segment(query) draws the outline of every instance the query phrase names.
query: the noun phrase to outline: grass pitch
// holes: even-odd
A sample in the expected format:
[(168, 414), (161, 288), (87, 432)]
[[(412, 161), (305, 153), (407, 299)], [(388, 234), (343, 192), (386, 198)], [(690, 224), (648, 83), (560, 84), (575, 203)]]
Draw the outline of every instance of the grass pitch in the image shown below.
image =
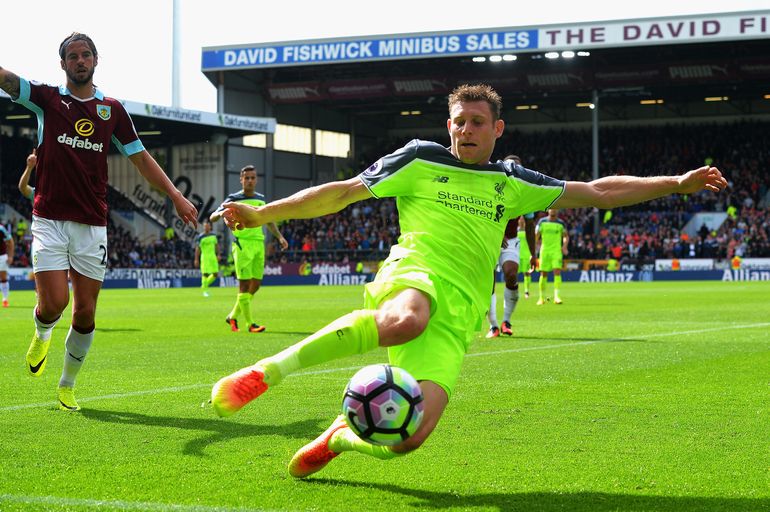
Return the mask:
[(32, 331), (33, 292), (11, 292), (11, 307), (0, 312), (0, 511), (86, 510), (193, 511), (319, 510), (629, 511), (770, 511), (770, 283), (709, 283), (564, 284), (564, 305), (535, 306), (534, 299), (521, 300), (513, 319), (515, 336), (486, 340), (481, 332), (469, 355), (453, 398), (436, 432), (420, 450), (387, 463), (355, 453), (344, 453), (320, 473), (302, 482), (289, 477), (285, 467), (293, 452), (320, 433), (337, 414), (345, 382), (362, 365), (385, 361), (384, 350), (336, 361), (291, 376), (232, 418), (218, 420), (206, 404), (212, 384), (220, 377), (294, 343), (340, 315), (361, 307), (361, 287), (265, 287), (254, 300), (255, 320), (269, 328), (264, 334), (231, 333), (223, 320), (236, 298), (234, 289), (214, 289), (206, 300), (197, 289), (145, 290), (104, 290), (100, 298), (95, 342), (78, 379), (77, 396), (83, 411), (69, 414), (56, 409), (55, 391), (61, 368), (69, 310), (55, 330), (48, 367), (40, 379), (26, 376), (24, 357)]

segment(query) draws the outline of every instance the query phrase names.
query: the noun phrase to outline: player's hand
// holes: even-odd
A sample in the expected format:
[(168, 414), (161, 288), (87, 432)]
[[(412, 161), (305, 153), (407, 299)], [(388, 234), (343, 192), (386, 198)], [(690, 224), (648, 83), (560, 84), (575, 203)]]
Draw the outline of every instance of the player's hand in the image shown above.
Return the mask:
[(195, 260), (197, 261), (194, 261), (194, 268), (198, 268), (199, 266), (199, 261)]
[(568, 253), (568, 247), (564, 246), (562, 248), (562, 252), (565, 257)]
[(284, 237), (281, 236), (279, 240), (279, 243), (282, 250), (287, 250), (289, 245), (287, 241)]
[(530, 257), (529, 266), (529, 272), (533, 272), (537, 267), (537, 259), (534, 255)]
[(198, 211), (192, 203), (180, 193), (180, 194), (171, 197), (178, 216), (180, 217), (185, 224), (190, 224), (195, 227), (197, 227), (197, 223)]
[(683, 194), (689, 194), (704, 190), (708, 190), (714, 192), (718, 192), (724, 189), (727, 185), (727, 181), (716, 167), (705, 166), (690, 171), (679, 177), (679, 188), (678, 193)]
[(505, 237), (503, 237), (501, 245), (502, 250), (503, 249), (507, 249), (508, 245), (508, 239)]
[(33, 148), (32, 153), (28, 156), (26, 160), (27, 164), (27, 168), (31, 169), (35, 167), (37, 162), (36, 150), (37, 149)]
[(260, 218), (260, 214), (259, 209), (242, 203), (234, 202), (226, 202), (221, 206), (225, 209), (222, 213), (222, 217), (226, 225), (232, 230), (238, 230), (246, 228), (258, 227), (263, 224)]

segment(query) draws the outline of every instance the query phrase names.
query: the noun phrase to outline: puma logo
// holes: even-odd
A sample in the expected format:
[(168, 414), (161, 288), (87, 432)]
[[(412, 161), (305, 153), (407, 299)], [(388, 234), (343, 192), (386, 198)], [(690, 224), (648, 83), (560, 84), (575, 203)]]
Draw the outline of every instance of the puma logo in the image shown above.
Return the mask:
[(62, 99), (61, 102), (64, 105), (68, 108), (68, 111), (70, 108), (70, 104), (71, 106), (72, 102), (67, 102)]

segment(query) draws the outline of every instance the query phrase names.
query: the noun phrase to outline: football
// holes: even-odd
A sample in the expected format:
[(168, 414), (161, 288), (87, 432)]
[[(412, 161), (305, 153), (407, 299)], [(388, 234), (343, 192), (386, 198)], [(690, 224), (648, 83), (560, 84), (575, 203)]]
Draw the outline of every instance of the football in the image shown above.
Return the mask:
[(384, 364), (366, 366), (359, 370), (348, 382), (343, 398), (342, 411), (349, 427), (362, 439), (376, 445), (395, 445), (407, 439), (416, 431), (422, 420), (424, 408), (422, 391), (417, 381), (406, 371), (400, 368)]

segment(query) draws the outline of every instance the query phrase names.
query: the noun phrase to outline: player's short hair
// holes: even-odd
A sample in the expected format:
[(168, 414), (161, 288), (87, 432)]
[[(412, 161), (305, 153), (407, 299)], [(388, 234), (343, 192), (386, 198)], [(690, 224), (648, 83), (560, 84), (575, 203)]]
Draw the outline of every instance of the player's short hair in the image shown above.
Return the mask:
[(506, 161), (510, 160), (517, 164), (518, 165), (522, 165), (522, 161), (520, 157), (519, 156), (514, 154), (511, 154), (506, 156), (503, 160)]
[(494, 120), (500, 119), (502, 107), (502, 100), (499, 94), (490, 86), (486, 84), (477, 84), (473, 85), (467, 84), (463, 84), (454, 89), (448, 98), (448, 105), (450, 112), (453, 106), (461, 102), (485, 101), (489, 104)]
[(69, 44), (76, 41), (82, 41), (86, 42), (91, 50), (94, 56), (98, 58), (98, 53), (94, 43), (92, 39), (85, 34), (77, 32), (73, 32), (64, 39), (61, 43), (59, 47), (59, 54), (61, 59), (64, 60), (66, 55), (66, 50)]
[(240, 171), (240, 175), (242, 175), (246, 172), (250, 172), (252, 171), (256, 172), (256, 167), (253, 165), (245, 165)]

